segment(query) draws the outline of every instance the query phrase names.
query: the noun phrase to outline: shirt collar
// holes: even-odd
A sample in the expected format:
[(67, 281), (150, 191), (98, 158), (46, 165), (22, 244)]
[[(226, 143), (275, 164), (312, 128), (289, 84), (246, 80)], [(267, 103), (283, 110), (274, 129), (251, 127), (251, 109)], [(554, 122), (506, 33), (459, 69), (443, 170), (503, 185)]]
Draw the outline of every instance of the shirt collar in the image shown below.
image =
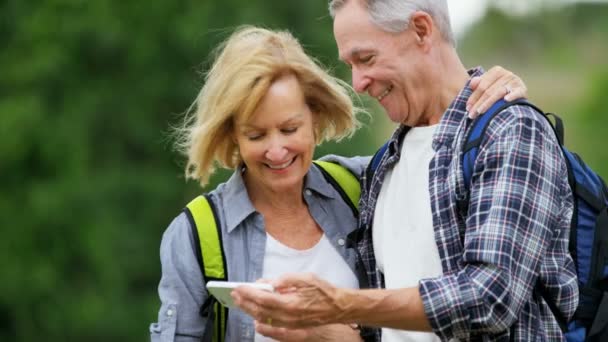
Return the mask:
[(257, 211), (254, 207), (249, 198), (242, 175), (242, 169), (238, 168), (224, 185), (223, 206), (222, 210), (224, 211), (225, 215), (226, 225), (228, 233), (229, 233), (248, 217)]
[[(450, 144), (454, 138), (462, 120), (467, 116), (466, 103), (472, 92), (472, 90), (469, 85), (470, 83), (470, 78), (465, 85), (444, 113), (440, 121), (436, 132), (433, 138), (433, 149), (436, 150), (443, 144)], [(481, 76), (484, 72), (483, 68), (478, 67), (468, 70), (469, 77)]]
[[(246, 219), (253, 214), (257, 212), (250, 199), (242, 175), (242, 169), (237, 169), (224, 185), (223, 206), (223, 210), (225, 214), (226, 226), (228, 233), (232, 232), (236, 228)], [(319, 169), (315, 166), (311, 166), (305, 178), (304, 186), (304, 190), (310, 190), (326, 198), (335, 198), (335, 192), (331, 191), (331, 185), (327, 182)]]

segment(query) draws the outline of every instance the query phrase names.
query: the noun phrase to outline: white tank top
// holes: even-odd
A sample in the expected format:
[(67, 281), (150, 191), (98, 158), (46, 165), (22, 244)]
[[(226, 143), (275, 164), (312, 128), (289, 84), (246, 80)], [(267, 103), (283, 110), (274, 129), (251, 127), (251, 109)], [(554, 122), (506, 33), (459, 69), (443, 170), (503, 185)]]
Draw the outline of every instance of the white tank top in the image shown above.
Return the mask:
[[(354, 273), (342, 257), (336, 250), (324, 234), (316, 245), (307, 250), (299, 250), (291, 248), (283, 244), (266, 233), (266, 243), (263, 270), (263, 278), (268, 279), (273, 279), (288, 273), (299, 273), (303, 272), (314, 273), (322, 279), (337, 287), (348, 288), (359, 288), (359, 283)], [(255, 338), (255, 342), (275, 341), (256, 333)]]

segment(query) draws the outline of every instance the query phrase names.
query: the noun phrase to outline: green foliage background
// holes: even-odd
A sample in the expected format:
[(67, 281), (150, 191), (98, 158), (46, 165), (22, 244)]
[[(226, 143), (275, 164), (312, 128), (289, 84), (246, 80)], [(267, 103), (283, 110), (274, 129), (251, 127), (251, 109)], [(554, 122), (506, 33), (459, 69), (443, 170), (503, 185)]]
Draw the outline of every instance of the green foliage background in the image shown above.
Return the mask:
[[(148, 339), (147, 325), (156, 319), (158, 304), (156, 288), (160, 275), (158, 249), (163, 230), (189, 199), (201, 191), (196, 183), (183, 181), (183, 158), (172, 150), (168, 127), (177, 124), (199, 90), (210, 50), (235, 27), (244, 23), (291, 30), (314, 56), (348, 82), (349, 73), (338, 61), (325, 1), (152, 1), (148, 2), (56, 0), (32, 1), (0, 0), (0, 224), (2, 236), (0, 243), (0, 341), (139, 341)], [(521, 75), (529, 85), (531, 98), (550, 111), (563, 111), (571, 143), (592, 166), (608, 177), (608, 150), (604, 146), (608, 115), (602, 100), (608, 87), (606, 5), (581, 5), (524, 18), (512, 18), (494, 10), (462, 39), (459, 49), (467, 66), (501, 64)], [(362, 100), (373, 111), (372, 119), (354, 138), (340, 144), (328, 144), (318, 149), (320, 155), (330, 151), (346, 155), (371, 154), (390, 132), (390, 126), (372, 103)], [(221, 171), (213, 180), (211, 187), (229, 173)]]

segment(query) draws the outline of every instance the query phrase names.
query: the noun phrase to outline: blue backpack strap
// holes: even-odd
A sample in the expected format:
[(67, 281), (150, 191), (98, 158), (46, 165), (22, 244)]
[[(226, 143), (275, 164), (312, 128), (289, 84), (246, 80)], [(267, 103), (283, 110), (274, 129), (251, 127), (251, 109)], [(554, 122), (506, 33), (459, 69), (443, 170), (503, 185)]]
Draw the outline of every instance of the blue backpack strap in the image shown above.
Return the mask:
[(465, 141), (463, 149), (463, 175), (465, 187), (468, 192), (474, 168), (474, 164), (478, 153), (479, 148), (483, 139), (488, 125), (494, 115), (504, 109), (507, 102), (503, 100), (500, 100), (495, 103), (484, 113), (479, 116), (471, 123), (471, 127), (468, 132)]
[[(475, 161), (481, 144), (485, 135), (485, 132), (490, 122), (494, 116), (509, 107), (515, 105), (524, 105), (532, 108), (538, 112), (544, 114), (542, 110), (524, 99), (520, 99), (508, 102), (502, 99), (495, 103), (484, 113), (479, 116), (471, 123), (472, 127), (468, 130), (463, 149), (463, 173), (465, 188), (469, 189), (471, 180), (473, 173)], [(550, 115), (555, 118), (557, 128), (553, 128), (561, 144), (563, 140), (563, 124), (560, 118), (553, 114)]]
[(371, 180), (372, 180), (376, 171), (380, 165), (382, 160), (387, 153), (389, 146), (390, 139), (388, 140), (376, 151), (366, 169), (365, 174), (366, 181), (363, 185), (369, 188)]
[(388, 149), (389, 141), (387, 141), (378, 149), (372, 158), (370, 162), (370, 168), (371, 174), (369, 175), (373, 175), (377, 169), (380, 164), (381, 161), (386, 153), (387, 149)]

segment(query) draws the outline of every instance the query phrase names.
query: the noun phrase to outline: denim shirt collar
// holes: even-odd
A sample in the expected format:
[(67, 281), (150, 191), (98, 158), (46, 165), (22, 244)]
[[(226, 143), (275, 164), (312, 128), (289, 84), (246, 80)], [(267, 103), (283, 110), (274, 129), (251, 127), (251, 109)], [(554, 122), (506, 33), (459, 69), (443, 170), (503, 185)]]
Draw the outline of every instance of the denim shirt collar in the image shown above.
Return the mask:
[[(237, 227), (242, 226), (241, 223), (253, 214), (257, 212), (250, 199), (244, 182), (243, 175), (244, 169), (241, 167), (235, 171), (229, 179), (224, 185), (224, 193), (223, 198), (224, 205), (222, 209), (224, 210), (226, 219), (226, 226), (228, 233), (232, 232)], [(331, 190), (331, 186), (325, 179), (322, 173), (312, 164), (304, 180), (304, 190), (310, 190), (317, 194), (330, 199), (335, 198), (334, 192)]]

